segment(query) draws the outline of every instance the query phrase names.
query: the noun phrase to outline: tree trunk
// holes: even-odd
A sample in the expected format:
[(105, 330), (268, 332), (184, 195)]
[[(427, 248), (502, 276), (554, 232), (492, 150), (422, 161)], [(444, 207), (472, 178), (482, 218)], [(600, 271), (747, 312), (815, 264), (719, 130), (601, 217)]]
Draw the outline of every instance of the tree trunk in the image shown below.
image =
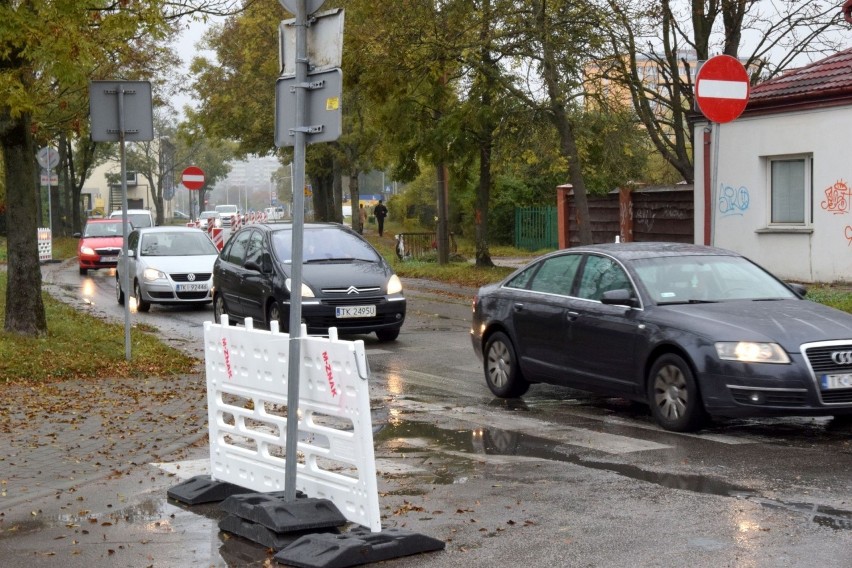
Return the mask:
[(438, 163), (436, 167), (437, 193), (438, 222), (437, 231), (437, 239), (438, 265), (446, 265), (449, 261), (449, 242), (448, 219), (448, 173), (446, 163)]
[(76, 173), (73, 148), (68, 137), (63, 135), (60, 142), (65, 146), (68, 159), (67, 166), (65, 169), (71, 192), (71, 233), (82, 232), (84, 223), (84, 217), (81, 210), (81, 195), (82, 183), (78, 185)]
[[(550, 113), (551, 119), (560, 137), (560, 146), (562, 153), (568, 161), (570, 182), (573, 187), (577, 217), (577, 222), (580, 244), (592, 244), (593, 240), (590, 222), (587, 194), (582, 171), (582, 165), (574, 131), (565, 107), (563, 88), (559, 80), (556, 64), (556, 57), (552, 45), (544, 32), (542, 44), (542, 77), (546, 86), (550, 103)], [(538, 24), (542, 30), (546, 30), (546, 23), (541, 12)]]
[(47, 332), (46, 314), (41, 294), (41, 274), (39, 260), (37, 230), (37, 194), (32, 180), (36, 179), (35, 146), (31, 134), (31, 116), (25, 113), (13, 118), (8, 107), (3, 107), (0, 111), (0, 139), (5, 167), (7, 196), (8, 255), (5, 323), (4, 330), (33, 337)]
[(489, 131), (487, 139), (482, 141), (480, 145), (480, 177), (475, 206), (475, 228), (476, 266), (493, 268), (494, 264), (490, 256), (488, 242), (488, 213), (492, 180), (491, 169), (492, 135)]
[(333, 202), (332, 219), (337, 222), (342, 223), (343, 221), (342, 208), (343, 195), (342, 180), (343, 173), (339, 161), (335, 158), (333, 168), (333, 192)]
[(497, 71), (495, 62), (489, 49), (489, 39), (491, 35), (491, 1), (485, 1), (482, 6), (483, 16), (483, 23), (480, 31), (481, 51), (481, 59), (487, 70), (483, 77), (483, 88), (480, 102), (481, 108), (485, 110), (483, 122), (481, 126), (479, 147), (480, 153), (480, 168), (479, 184), (475, 201), (475, 265), (482, 267), (494, 267), (489, 251), (488, 226), (488, 214), (492, 182), (491, 159), (494, 141), (495, 120), (490, 115), (492, 100), (492, 93), (496, 87), (490, 73)]
[(352, 229), (362, 235), (365, 228), (362, 224), (360, 218), (360, 188), (358, 179), (360, 172), (357, 168), (353, 168), (349, 173), (350, 178), (349, 187), (351, 208), (352, 208), (351, 223)]

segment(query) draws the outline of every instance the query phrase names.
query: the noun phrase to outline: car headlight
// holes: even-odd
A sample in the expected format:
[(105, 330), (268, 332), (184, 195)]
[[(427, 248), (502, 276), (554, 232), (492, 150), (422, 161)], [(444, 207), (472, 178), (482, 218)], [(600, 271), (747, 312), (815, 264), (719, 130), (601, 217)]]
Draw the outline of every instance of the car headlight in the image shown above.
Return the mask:
[[(310, 288), (303, 282), (301, 286), (302, 293), (301, 296), (304, 297), (314, 297), (314, 294)], [(287, 287), (288, 292), (292, 293), (291, 284), (291, 279), (287, 278), (285, 281), (286, 289)]]
[(390, 277), (388, 282), (387, 289), (387, 294), (397, 294), (402, 292), (402, 285), (401, 281), (398, 276), (395, 274)]
[(151, 268), (146, 268), (143, 273), (144, 280), (149, 281), (154, 281), (160, 279), (166, 279), (166, 275), (162, 272), (158, 270)]
[(82, 254), (90, 255), (94, 255), (96, 253), (95, 252), (92, 248), (87, 246), (83, 246), (80, 250)]
[(766, 343), (741, 341), (739, 342), (719, 342), (715, 343), (715, 348), (720, 359), (750, 363), (764, 363), (787, 364), (791, 362), (787, 354), (781, 346), (775, 343)]

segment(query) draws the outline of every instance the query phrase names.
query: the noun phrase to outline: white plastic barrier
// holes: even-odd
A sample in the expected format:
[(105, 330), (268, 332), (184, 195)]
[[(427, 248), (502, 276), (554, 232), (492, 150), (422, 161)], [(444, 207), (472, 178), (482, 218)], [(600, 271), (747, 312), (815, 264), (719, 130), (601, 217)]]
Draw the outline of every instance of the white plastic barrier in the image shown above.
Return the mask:
[(48, 261), (52, 260), (52, 232), (50, 228), (37, 228), (37, 233), (39, 257), (39, 261)]
[[(363, 341), (338, 341), (335, 327), (330, 330), (330, 338), (307, 336), (303, 325), (300, 350), (302, 362), (300, 372), (296, 488), (310, 497), (330, 499), (348, 520), (378, 533), (381, 529), (368, 385), (369, 371)], [(205, 353), (211, 465), (211, 477), (216, 480), (229, 482), (258, 492), (284, 491), (288, 380), (289, 334), (279, 333), (275, 322), (271, 331), (253, 329), (251, 319), (247, 319), (245, 327), (230, 326), (224, 315), (221, 324), (205, 323)]]

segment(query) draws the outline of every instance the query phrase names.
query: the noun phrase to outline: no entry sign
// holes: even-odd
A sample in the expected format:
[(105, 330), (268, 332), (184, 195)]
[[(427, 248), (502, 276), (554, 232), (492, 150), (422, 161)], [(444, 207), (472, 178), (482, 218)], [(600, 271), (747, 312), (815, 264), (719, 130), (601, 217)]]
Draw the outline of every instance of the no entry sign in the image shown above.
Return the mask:
[(737, 59), (727, 55), (719, 55), (707, 60), (700, 69), (696, 78), (696, 101), (701, 112), (712, 122), (723, 123), (729, 122), (737, 118), (743, 111), (748, 101), (750, 90), (748, 75), (744, 67)]
[(181, 183), (189, 190), (200, 190), (204, 185), (205, 178), (203, 170), (201, 168), (194, 166), (188, 166), (182, 173)]

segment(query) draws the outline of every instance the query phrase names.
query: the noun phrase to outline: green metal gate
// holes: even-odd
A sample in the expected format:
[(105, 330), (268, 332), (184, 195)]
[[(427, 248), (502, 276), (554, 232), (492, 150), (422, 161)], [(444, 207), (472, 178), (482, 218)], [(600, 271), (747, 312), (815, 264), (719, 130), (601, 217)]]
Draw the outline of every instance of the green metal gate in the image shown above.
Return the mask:
[(515, 247), (522, 249), (533, 251), (544, 249), (558, 249), (558, 216), (556, 207), (527, 207), (515, 209)]

